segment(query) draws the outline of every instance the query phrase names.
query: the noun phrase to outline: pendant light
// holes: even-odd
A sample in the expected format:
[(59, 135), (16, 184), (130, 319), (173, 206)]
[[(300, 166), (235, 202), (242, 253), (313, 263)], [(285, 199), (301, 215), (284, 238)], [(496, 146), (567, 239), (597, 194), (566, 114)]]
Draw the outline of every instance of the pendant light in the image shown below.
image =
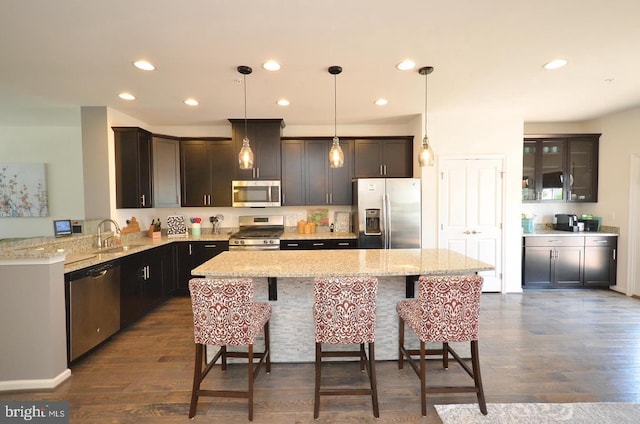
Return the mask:
[(332, 66), (328, 68), (328, 72), (334, 76), (334, 133), (333, 142), (329, 154), (329, 160), (331, 168), (339, 168), (343, 167), (344, 163), (344, 154), (341, 148), (339, 143), (339, 139), (337, 135), (337, 99), (336, 76), (342, 72), (342, 68), (339, 66)]
[(429, 144), (429, 141), (427, 133), (427, 84), (428, 74), (432, 73), (435, 68), (428, 66), (419, 69), (418, 73), (425, 76), (425, 97), (424, 120), (424, 135), (421, 148), (418, 159), (420, 167), (429, 166), (434, 166), (434, 153)]
[(252, 74), (252, 68), (248, 66), (238, 66), (237, 71), (243, 75), (244, 101), (244, 111), (245, 131), (245, 135), (243, 139), (243, 144), (238, 156), (239, 168), (242, 169), (252, 169), (254, 162), (254, 155), (250, 146), (250, 142), (248, 137), (247, 122), (247, 105), (246, 82), (246, 75)]

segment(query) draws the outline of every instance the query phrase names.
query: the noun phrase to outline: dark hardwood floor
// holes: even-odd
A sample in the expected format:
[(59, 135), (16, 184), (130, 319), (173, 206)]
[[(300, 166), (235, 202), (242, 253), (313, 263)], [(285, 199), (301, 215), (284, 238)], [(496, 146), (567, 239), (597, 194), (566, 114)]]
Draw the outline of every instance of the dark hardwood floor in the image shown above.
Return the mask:
[[(486, 398), (489, 403), (530, 402), (640, 402), (640, 300), (605, 290), (555, 290), (551, 291), (528, 291), (523, 294), (484, 294), (482, 298), (480, 355)], [(191, 390), (194, 352), (190, 301), (188, 297), (175, 297), (157, 308), (138, 322), (124, 330), (72, 367), (72, 376), (53, 391), (0, 393), (1, 400), (69, 400), (72, 423), (186, 423)], [(430, 396), (427, 419), (420, 416), (418, 380), (409, 367), (399, 371), (395, 361), (377, 362), (380, 409), (380, 420), (373, 419), (369, 397), (323, 397), (319, 420), (313, 421), (313, 364), (273, 364), (271, 375), (260, 374), (256, 382), (254, 423), (441, 423), (432, 405), (440, 403), (476, 403), (475, 396), (464, 394)], [(204, 399), (199, 404), (196, 422), (247, 423), (246, 401), (241, 399)], [(209, 377), (209, 385), (245, 386), (246, 366), (232, 365), (224, 375), (216, 367)], [(365, 379), (354, 364), (330, 364), (326, 374), (336, 383)], [(444, 372), (434, 360), (429, 363), (428, 378), (432, 381), (453, 381), (465, 377), (456, 366)]]

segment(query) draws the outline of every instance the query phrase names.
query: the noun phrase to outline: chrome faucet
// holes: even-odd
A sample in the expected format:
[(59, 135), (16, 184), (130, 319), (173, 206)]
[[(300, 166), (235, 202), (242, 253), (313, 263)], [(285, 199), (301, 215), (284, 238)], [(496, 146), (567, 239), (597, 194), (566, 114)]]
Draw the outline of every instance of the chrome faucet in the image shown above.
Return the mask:
[(108, 240), (111, 236), (108, 237), (103, 240), (102, 241), (102, 237), (101, 228), (104, 223), (113, 223), (115, 226), (117, 234), (121, 231), (119, 226), (116, 221), (115, 221), (111, 219), (105, 219), (101, 221), (100, 221), (98, 225), (97, 226), (97, 242), (98, 248), (102, 248), (107, 246), (107, 244), (106, 244)]

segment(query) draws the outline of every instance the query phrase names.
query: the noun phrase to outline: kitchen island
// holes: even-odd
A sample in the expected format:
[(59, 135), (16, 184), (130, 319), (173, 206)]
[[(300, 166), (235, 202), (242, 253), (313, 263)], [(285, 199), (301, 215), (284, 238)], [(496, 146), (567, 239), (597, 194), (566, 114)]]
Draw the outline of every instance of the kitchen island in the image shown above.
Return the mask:
[(379, 281), (377, 301), (376, 336), (376, 359), (381, 360), (395, 360), (398, 356), (398, 320), (395, 309), (396, 301), (415, 295), (414, 283), (419, 275), (464, 274), (492, 270), (493, 266), (447, 249), (348, 249), (344, 250), (300, 251), (242, 251), (224, 252), (192, 270), (192, 275), (220, 278), (251, 277), (254, 281), (257, 301), (270, 301), (273, 309), (270, 327), (271, 337), (271, 354), (273, 362), (313, 362), (315, 349), (312, 311), (313, 299), (313, 279), (317, 276), (376, 276)]

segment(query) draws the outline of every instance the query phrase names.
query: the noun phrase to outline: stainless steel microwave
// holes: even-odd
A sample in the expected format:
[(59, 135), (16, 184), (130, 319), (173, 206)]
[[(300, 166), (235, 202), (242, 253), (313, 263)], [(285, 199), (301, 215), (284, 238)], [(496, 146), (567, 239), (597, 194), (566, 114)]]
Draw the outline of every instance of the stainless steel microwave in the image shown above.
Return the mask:
[(232, 207), (277, 207), (281, 206), (281, 182), (278, 180), (251, 180), (247, 181), (232, 181)]

